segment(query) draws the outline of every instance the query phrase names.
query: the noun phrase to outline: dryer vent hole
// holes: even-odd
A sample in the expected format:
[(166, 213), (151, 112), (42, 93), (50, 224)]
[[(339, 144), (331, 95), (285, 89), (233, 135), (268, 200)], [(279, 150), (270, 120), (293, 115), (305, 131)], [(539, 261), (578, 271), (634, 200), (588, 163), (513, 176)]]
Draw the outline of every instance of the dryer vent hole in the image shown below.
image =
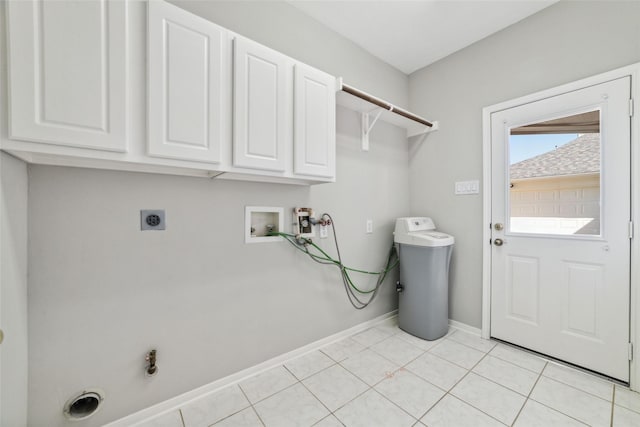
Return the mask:
[(87, 418), (94, 414), (98, 409), (103, 399), (100, 393), (95, 391), (85, 391), (67, 401), (67, 403), (63, 411), (66, 417), (72, 420), (79, 420)]

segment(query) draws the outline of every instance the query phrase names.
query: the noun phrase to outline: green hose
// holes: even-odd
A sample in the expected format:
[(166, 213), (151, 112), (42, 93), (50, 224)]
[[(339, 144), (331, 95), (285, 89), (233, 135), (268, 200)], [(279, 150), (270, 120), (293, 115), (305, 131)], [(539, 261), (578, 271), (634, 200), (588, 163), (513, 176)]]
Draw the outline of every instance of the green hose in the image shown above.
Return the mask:
[[(399, 262), (395, 254), (395, 247), (392, 245), (385, 268), (381, 271), (375, 272), (352, 268), (343, 265), (340, 261), (333, 258), (310, 239), (296, 236), (292, 234), (280, 232), (271, 232), (269, 236), (281, 236), (297, 249), (306, 254), (319, 263), (333, 265), (340, 268), (344, 278), (351, 288), (361, 294), (370, 294), (376, 292), (379, 286), (384, 280), (389, 272), (396, 268)], [(377, 286), (373, 289), (365, 291), (357, 287), (348, 272), (352, 272), (378, 276)], [(308, 247), (311, 247), (321, 254), (320, 255), (310, 252)]]

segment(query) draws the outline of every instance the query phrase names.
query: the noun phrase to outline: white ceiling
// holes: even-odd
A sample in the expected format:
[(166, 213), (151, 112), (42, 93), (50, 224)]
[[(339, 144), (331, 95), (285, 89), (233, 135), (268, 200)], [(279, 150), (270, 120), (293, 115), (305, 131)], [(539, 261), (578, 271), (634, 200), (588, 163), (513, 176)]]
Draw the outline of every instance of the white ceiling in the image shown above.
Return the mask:
[(531, 15), (559, 0), (394, 0), (379, 1), (327, 0), (309, 1), (291, 0), (290, 4), (352, 41), (377, 57), (407, 74), (411, 73)]

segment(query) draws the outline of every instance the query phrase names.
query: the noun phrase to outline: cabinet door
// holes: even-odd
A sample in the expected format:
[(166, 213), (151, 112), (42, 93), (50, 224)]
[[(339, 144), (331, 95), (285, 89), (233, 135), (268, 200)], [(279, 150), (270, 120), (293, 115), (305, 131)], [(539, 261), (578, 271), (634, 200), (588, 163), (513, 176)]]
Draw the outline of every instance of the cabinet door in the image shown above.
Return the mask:
[(251, 41), (239, 37), (234, 40), (234, 129), (233, 166), (284, 172), (288, 159), (286, 150), (291, 146), (292, 128), (292, 100), (291, 96), (292, 78), (292, 63), (290, 59), (279, 53)]
[(335, 174), (335, 154), (336, 146), (335, 115), (335, 78), (325, 73), (302, 64), (295, 64), (294, 95), (294, 173), (299, 174), (333, 178)]
[(126, 2), (93, 0), (81, 1), (59, 1), (26, 0), (7, 2), (9, 44), (9, 118), (11, 138), (60, 145), (124, 152), (127, 148), (127, 84), (126, 61), (127, 55)]
[(205, 19), (163, 1), (149, 1), (148, 9), (148, 154), (152, 156), (215, 163), (220, 161), (220, 149), (225, 123), (224, 117), (229, 117), (230, 101), (223, 96), (223, 78), (228, 51), (226, 31)]

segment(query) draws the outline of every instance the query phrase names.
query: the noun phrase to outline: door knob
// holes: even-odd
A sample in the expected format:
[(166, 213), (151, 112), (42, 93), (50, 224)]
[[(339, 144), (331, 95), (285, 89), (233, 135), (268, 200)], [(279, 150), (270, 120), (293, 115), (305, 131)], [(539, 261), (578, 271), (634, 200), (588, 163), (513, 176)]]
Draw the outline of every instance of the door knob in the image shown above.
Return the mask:
[(0, 329), (0, 344), (2, 343), (4, 338), (4, 334), (2, 329)]
[(501, 231), (504, 227), (502, 223), (495, 223), (494, 227), (496, 231)]
[(501, 246), (505, 243), (504, 242), (502, 239), (498, 238), (496, 239), (494, 239), (494, 245), (497, 246)]

